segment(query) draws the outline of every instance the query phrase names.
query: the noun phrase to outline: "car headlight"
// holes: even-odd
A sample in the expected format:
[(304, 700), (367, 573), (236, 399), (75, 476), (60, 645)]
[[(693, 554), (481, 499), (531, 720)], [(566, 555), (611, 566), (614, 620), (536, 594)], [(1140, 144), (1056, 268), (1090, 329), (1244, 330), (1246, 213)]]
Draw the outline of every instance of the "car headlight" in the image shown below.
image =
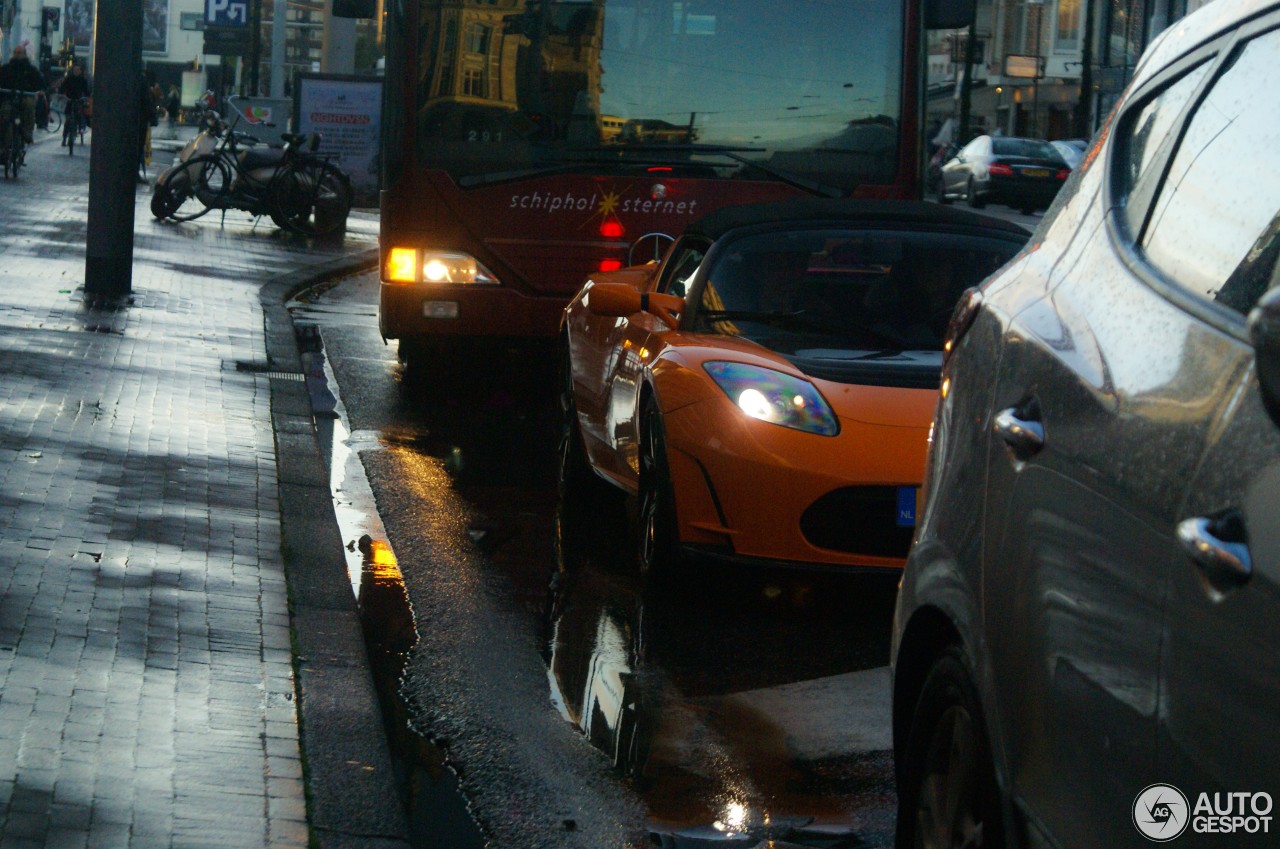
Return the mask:
[(828, 404), (812, 383), (774, 370), (741, 363), (712, 361), (705, 363), (703, 367), (717, 384), (742, 411), (748, 416), (785, 427), (826, 436), (835, 436), (839, 431), (839, 423)]

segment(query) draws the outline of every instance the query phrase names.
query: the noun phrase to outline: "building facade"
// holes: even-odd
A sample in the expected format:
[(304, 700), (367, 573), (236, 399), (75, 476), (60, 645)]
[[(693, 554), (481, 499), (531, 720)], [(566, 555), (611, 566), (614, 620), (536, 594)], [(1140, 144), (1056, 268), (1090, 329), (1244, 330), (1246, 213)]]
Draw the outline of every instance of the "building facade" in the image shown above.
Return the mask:
[[(962, 72), (969, 29), (930, 32), (927, 72), (928, 88), (926, 127), (941, 128), (943, 142), (963, 140), (984, 132), (1051, 139), (1090, 138), (1130, 80), (1138, 59), (1149, 42), (1170, 24), (1203, 5), (1208, 0), (979, 0), (974, 25), (973, 63), (967, 86)], [(969, 99), (969, 132), (961, 133), (959, 121), (966, 93)]]

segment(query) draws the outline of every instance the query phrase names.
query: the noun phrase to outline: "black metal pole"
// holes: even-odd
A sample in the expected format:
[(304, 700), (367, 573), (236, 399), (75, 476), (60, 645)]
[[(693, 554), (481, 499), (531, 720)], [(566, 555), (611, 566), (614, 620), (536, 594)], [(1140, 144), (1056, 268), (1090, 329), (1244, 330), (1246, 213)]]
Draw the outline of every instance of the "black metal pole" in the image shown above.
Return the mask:
[(142, 84), (142, 5), (134, 0), (99, 0), (95, 24), (94, 101), (111, 104), (110, 110), (94, 120), (90, 167), (86, 248), (85, 293), (93, 299), (122, 297), (131, 291), (135, 199), (142, 121), (141, 90)]
[(250, 45), (248, 61), (250, 62), (250, 87), (249, 96), (254, 97), (259, 96), (259, 80), (261, 59), (260, 54), (262, 14), (262, 0), (251, 0), (251, 17), (250, 36), (252, 40)]
[(974, 6), (974, 17), (968, 28), (963, 56), (963, 66), (960, 91), (959, 124), (955, 138), (958, 146), (962, 146), (968, 143), (973, 137), (971, 130), (972, 88), (972, 70), (975, 59), (976, 25), (976, 0)]
[(1080, 94), (1075, 111), (1075, 134), (1081, 138), (1091, 138), (1093, 134), (1093, 97), (1094, 31), (1095, 27), (1094, 14), (1095, 4), (1094, 0), (1085, 0), (1085, 14), (1081, 56)]

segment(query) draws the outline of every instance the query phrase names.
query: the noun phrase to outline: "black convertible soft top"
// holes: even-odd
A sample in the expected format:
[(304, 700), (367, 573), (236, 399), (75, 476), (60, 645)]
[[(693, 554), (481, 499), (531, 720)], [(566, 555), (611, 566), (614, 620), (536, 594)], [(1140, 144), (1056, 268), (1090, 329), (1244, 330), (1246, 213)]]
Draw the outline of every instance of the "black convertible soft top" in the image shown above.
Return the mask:
[(1026, 239), (1030, 234), (1024, 227), (1001, 219), (922, 201), (798, 198), (782, 201), (726, 207), (689, 224), (684, 233), (704, 236), (714, 240), (732, 230), (763, 225), (826, 224), (838, 226), (900, 224), (910, 226), (953, 228), (976, 228), (988, 231), (993, 235), (1007, 235)]

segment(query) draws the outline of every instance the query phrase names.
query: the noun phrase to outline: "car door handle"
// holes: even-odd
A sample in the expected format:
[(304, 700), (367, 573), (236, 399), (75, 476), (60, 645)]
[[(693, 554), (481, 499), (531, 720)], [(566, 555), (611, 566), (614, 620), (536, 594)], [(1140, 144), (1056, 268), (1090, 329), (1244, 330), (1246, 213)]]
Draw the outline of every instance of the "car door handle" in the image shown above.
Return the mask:
[(1044, 447), (1045, 439), (1044, 427), (1040, 421), (1038, 406), (1033, 403), (1020, 407), (1012, 407), (999, 412), (993, 420), (993, 427), (997, 435), (1007, 444), (1018, 459), (1025, 460), (1036, 454)]
[(1252, 574), (1252, 563), (1243, 520), (1237, 511), (1228, 511), (1215, 517), (1195, 517), (1184, 520), (1177, 525), (1176, 534), (1180, 543), (1202, 572), (1212, 591), (1219, 596), (1227, 591), (1248, 581)]

